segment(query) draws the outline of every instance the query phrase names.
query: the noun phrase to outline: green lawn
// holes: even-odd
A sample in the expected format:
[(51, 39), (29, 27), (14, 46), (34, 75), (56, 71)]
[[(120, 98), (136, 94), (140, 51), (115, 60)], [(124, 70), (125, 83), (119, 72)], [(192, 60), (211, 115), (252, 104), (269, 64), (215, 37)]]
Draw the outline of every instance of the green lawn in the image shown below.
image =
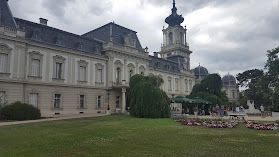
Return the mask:
[(62, 157), (83, 156), (87, 157), (92, 156), (118, 156), (120, 157), (127, 156), (131, 157), (136, 156), (140, 157), (145, 156), (164, 156), (168, 157), (179, 156), (205, 156), (209, 157), (214, 156), (254, 156), (279, 156), (279, 131), (263, 131), (246, 129), (244, 124), (239, 125), (236, 129), (213, 129), (202, 126), (183, 126), (179, 123), (175, 123), (170, 119), (142, 119), (132, 118), (128, 116), (116, 116), (76, 119), (35, 123), (7, 126), (0, 127), (0, 157), (26, 156), (28, 157), (37, 156)]

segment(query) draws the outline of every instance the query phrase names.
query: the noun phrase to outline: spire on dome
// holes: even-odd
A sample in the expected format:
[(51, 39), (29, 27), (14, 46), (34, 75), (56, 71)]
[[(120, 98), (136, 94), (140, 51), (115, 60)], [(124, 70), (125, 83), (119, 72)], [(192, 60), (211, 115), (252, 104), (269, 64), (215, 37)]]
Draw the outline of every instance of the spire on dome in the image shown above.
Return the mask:
[(175, 3), (176, 5), (175, 0), (173, 0), (173, 8), (170, 10), (172, 10), (172, 14), (168, 17), (167, 17), (165, 21), (168, 25), (169, 23), (169, 26), (180, 26), (180, 25), (184, 20), (185, 19), (181, 16), (183, 15), (178, 15), (177, 13), (177, 9), (175, 5)]

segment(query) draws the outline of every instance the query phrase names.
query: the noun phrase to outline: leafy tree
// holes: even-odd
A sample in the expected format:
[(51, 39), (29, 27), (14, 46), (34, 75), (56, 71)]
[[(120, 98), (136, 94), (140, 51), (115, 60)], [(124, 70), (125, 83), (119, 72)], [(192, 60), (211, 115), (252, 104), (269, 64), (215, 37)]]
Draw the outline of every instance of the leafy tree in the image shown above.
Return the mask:
[(130, 95), (130, 114), (135, 117), (144, 118), (168, 118), (170, 115), (170, 100), (164, 91), (160, 90), (159, 87), (163, 82), (162, 78), (157, 77), (153, 77), (140, 75), (136, 75), (131, 78), (130, 85), (131, 90)]
[[(263, 93), (259, 91), (259, 85), (258, 83), (264, 75), (264, 72), (261, 70), (257, 69), (253, 69), (251, 70), (247, 70), (242, 73), (239, 73), (236, 78), (237, 79), (239, 83), (237, 84), (240, 85), (242, 87), (248, 88), (245, 91), (245, 95), (248, 99), (253, 100), (254, 100), (255, 104), (255, 107), (258, 108), (262, 103), (266, 103), (263, 98), (264, 97)], [(244, 103), (246, 102), (241, 102)]]
[[(263, 78), (261, 83), (267, 85), (267, 86), (270, 90), (270, 92), (269, 96), (270, 96), (272, 100), (272, 104), (274, 105), (274, 109), (275, 111), (279, 111), (279, 57), (278, 59), (279, 51), (279, 47), (276, 48), (271, 50), (268, 50), (267, 53), (267, 58), (268, 56), (267, 62), (264, 68), (268, 70), (264, 77)], [(267, 90), (266, 87), (265, 89)]]
[(190, 98), (199, 97), (212, 102), (214, 104), (228, 104), (228, 98), (225, 93), (226, 92), (221, 91), (222, 87), (222, 82), (221, 77), (217, 74), (209, 74), (205, 79), (201, 81), (201, 83), (195, 85), (190, 95)]

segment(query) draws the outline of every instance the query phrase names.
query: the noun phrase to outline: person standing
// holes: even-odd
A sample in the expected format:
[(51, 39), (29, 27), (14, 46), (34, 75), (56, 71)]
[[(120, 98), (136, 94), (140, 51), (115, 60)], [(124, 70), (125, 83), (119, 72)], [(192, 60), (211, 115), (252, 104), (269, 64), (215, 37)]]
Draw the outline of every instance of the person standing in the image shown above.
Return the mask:
[(260, 107), (261, 113), (262, 118), (264, 118), (264, 107), (262, 103)]
[(205, 116), (205, 108), (204, 103), (201, 108), (201, 115)]
[(239, 106), (237, 104), (236, 108), (236, 112), (240, 112)]
[(220, 108), (218, 104), (216, 104), (216, 109), (217, 117), (220, 117)]
[(224, 117), (224, 109), (225, 109), (224, 105), (221, 105), (221, 109), (220, 113), (221, 117)]

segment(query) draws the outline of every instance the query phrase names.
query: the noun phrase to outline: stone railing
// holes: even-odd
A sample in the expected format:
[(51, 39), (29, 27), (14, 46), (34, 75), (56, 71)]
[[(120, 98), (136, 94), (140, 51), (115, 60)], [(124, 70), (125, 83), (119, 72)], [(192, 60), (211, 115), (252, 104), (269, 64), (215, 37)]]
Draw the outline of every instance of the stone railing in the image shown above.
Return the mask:
[(14, 37), (25, 37), (25, 31), (23, 30), (19, 30), (15, 28), (8, 27), (0, 25), (0, 34), (1, 34)]
[(121, 82), (112, 82), (112, 87), (115, 88), (120, 88), (127, 87), (125, 88), (129, 87), (129, 82), (123, 81)]
[(11, 34), (15, 34), (16, 36), (17, 33), (17, 29), (6, 27), (4, 27), (4, 32), (10, 33)]

